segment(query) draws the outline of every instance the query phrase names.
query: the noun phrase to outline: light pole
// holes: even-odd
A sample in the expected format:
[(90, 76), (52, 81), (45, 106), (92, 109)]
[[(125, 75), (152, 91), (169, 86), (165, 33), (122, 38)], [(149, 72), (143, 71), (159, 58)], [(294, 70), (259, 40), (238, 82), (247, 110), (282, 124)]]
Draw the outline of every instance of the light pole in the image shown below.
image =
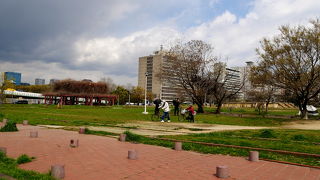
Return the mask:
[(145, 101), (144, 108), (144, 112), (141, 113), (145, 114), (149, 114), (148, 113), (146, 110), (147, 98), (147, 82), (148, 72), (146, 72), (145, 75), (145, 80), (146, 78), (145, 83)]

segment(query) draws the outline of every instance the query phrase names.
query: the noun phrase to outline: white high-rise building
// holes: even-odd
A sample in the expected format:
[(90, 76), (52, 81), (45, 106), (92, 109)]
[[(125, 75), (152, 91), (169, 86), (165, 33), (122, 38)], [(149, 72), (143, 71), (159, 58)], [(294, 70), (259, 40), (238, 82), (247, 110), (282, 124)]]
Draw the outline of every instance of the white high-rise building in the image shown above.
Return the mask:
[(45, 83), (45, 79), (36, 78), (35, 81), (35, 85), (44, 85)]

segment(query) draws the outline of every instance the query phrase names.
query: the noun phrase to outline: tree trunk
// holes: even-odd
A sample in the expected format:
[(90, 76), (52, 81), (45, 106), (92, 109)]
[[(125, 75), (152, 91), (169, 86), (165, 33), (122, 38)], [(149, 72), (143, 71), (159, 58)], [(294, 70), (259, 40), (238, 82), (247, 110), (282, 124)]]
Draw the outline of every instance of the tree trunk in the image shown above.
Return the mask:
[(266, 102), (265, 112), (268, 113), (268, 108), (269, 102)]
[(308, 113), (306, 107), (304, 110), (303, 108), (302, 115), (301, 117), (306, 120), (308, 120)]
[(215, 114), (220, 114), (221, 112), (222, 103), (220, 101), (217, 105), (217, 110), (216, 108)]

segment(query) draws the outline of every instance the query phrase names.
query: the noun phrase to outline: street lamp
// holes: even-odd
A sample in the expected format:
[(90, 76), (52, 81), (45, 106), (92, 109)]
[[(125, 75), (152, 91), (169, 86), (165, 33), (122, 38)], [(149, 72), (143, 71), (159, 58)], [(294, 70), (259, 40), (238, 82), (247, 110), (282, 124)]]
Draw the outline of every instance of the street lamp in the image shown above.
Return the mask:
[(149, 114), (148, 113), (146, 110), (147, 98), (147, 82), (148, 72), (146, 72), (145, 75), (145, 100), (144, 107), (145, 105), (144, 110), (145, 111), (141, 113), (145, 114)]

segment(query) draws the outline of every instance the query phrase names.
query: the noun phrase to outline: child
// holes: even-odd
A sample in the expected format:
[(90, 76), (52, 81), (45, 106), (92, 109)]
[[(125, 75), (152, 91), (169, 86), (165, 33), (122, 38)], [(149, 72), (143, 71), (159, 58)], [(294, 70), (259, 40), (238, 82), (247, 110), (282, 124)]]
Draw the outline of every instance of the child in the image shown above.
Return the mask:
[(194, 116), (196, 112), (195, 112), (193, 107), (191, 103), (187, 109), (186, 109), (189, 113), (188, 119), (190, 122), (194, 122)]

